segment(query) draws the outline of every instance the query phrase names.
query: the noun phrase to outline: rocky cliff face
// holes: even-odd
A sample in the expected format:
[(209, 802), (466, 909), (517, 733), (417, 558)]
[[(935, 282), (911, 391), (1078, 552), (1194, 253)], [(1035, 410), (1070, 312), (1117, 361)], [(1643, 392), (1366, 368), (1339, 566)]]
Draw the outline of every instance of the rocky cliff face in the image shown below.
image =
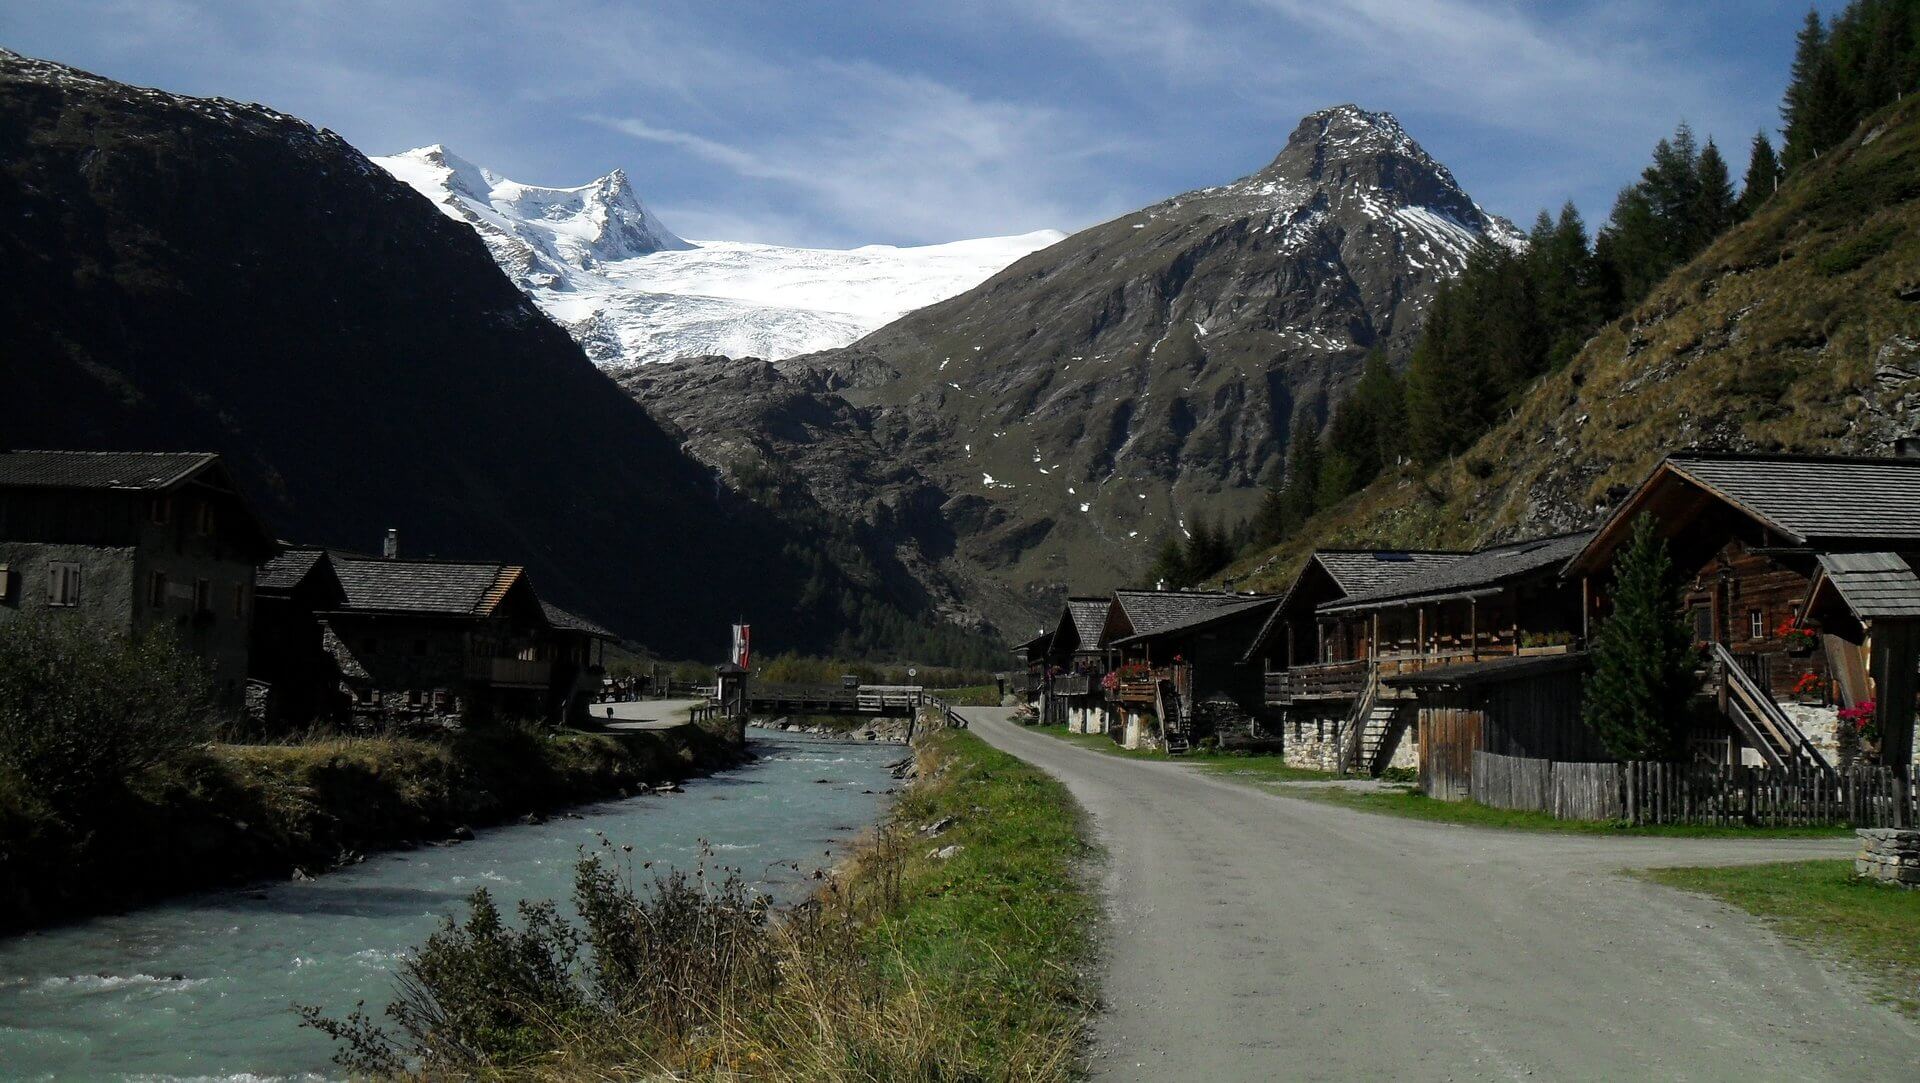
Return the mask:
[[(730, 619), (757, 616), (766, 648), (832, 651), (854, 606), (906, 623), (920, 611), (918, 597), (889, 597), (757, 506), (721, 490), (707, 467), (690, 459), (496, 268), (481, 240), (331, 133), (259, 106), (148, 91), (0, 50), (0, 365), (9, 406), (3, 437), (10, 446), (214, 450), (225, 455), (276, 532), (302, 542), (365, 549), (395, 526), (410, 554), (501, 558), (527, 564), (542, 594), (675, 657), (717, 657)], [(633, 233), (616, 222), (590, 243), (629, 250)]]
[[(1064, 589), (1099, 590), (1138, 576), (1157, 541), (1201, 516), (1237, 518), (1252, 511), (1263, 485), (1278, 478), (1293, 426), (1322, 423), (1372, 348), (1405, 356), (1438, 283), (1458, 273), (1475, 243), (1521, 243), (1512, 226), (1483, 212), (1391, 116), (1342, 105), (1304, 118), (1269, 166), (1232, 184), (1187, 193), (1075, 235), (1020, 260), (977, 288), (899, 319), (845, 350), (793, 359), (769, 371), (765, 389), (731, 396), (696, 395), (699, 366), (653, 374), (642, 393), (698, 457), (731, 471), (747, 460), (785, 460), (804, 475), (815, 497), (869, 524), (907, 565), (936, 567), (932, 589), (1011, 634), (1023, 634)], [(807, 410), (816, 420), (797, 437), (781, 420)]]

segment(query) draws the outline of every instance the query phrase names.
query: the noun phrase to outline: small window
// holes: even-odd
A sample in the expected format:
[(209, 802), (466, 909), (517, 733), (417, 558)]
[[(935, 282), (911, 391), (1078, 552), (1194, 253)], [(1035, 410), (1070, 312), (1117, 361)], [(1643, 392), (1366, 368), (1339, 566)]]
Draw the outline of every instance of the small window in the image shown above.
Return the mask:
[(196, 614), (211, 614), (213, 610), (211, 599), (211, 584), (209, 580), (203, 578), (195, 580), (194, 591), (194, 610)]
[(249, 613), (251, 598), (251, 587), (245, 584), (235, 584), (233, 598), (233, 614), (236, 619), (246, 619)]
[(154, 571), (149, 574), (148, 591), (148, 605), (156, 608), (164, 606), (166, 601), (168, 578), (165, 572), (159, 571)]
[(1763, 610), (1753, 609), (1749, 611), (1750, 638), (1755, 639), (1764, 639), (1766, 634), (1764, 615)]
[(171, 521), (172, 506), (170, 497), (164, 496), (157, 496), (150, 499), (148, 505), (148, 514), (150, 522), (156, 525), (164, 525)]
[(214, 532), (215, 511), (212, 501), (202, 501), (196, 505), (195, 526), (196, 533), (202, 536), (211, 536)]
[(419, 689), (408, 690), (408, 704), (413, 707), (417, 707), (421, 706), (423, 699), (422, 693)]
[(81, 565), (76, 562), (54, 562), (49, 565), (49, 605), (56, 607), (72, 607), (80, 605)]

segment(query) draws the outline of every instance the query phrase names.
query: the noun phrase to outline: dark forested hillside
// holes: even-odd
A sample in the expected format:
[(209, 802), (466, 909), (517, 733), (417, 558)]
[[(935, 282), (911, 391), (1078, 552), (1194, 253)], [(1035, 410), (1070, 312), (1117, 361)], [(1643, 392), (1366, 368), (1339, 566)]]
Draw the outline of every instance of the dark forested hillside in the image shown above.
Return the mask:
[[(10, 446), (209, 449), (224, 453), (278, 533), (305, 542), (369, 549), (393, 526), (412, 555), (489, 556), (527, 564), (540, 590), (657, 650), (700, 657), (720, 654), (729, 620), (755, 617), (766, 647), (829, 651), (863, 613), (901, 631), (922, 626), (911, 598), (888, 597), (883, 584), (861, 581), (745, 500), (729, 495), (496, 269), (480, 240), (331, 133), (261, 107), (129, 87), (60, 66), (0, 52), (0, 354), (8, 412), (1, 441)], [(977, 659), (979, 646), (943, 629), (919, 646)]]

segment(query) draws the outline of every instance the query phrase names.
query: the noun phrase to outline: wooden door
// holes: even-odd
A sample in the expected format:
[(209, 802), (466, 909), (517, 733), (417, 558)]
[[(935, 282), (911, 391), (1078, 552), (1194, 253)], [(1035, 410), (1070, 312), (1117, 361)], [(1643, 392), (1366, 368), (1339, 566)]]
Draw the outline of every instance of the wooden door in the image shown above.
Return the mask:
[(1483, 749), (1483, 712), (1460, 706), (1434, 706), (1420, 708), (1418, 754), (1421, 788), (1428, 796), (1443, 800), (1464, 800), (1470, 795), (1470, 775), (1474, 751)]

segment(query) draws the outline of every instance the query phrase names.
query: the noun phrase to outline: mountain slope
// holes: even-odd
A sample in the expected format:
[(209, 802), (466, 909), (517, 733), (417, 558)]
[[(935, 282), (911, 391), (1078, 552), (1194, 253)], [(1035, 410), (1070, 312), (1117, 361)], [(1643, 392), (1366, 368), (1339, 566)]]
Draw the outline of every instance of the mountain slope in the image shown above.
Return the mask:
[[(702, 379), (698, 365), (649, 374), (635, 389), (698, 457), (733, 472), (741, 463), (780, 459), (802, 473), (814, 497), (877, 527), (909, 566), (933, 565), (953, 597), (1010, 634), (1022, 631), (1066, 589), (1101, 590), (1139, 577), (1152, 544), (1196, 515), (1238, 517), (1252, 511), (1263, 483), (1276, 479), (1295, 420), (1318, 426), (1375, 347), (1403, 358), (1439, 283), (1457, 273), (1482, 238), (1519, 245), (1512, 226), (1483, 212), (1390, 116), (1343, 105), (1304, 118), (1269, 166), (1233, 184), (1191, 192), (1087, 230), (1022, 259), (974, 289), (900, 319), (844, 350), (796, 358), (775, 367), (793, 379), (764, 396), (712, 397), (683, 392)], [(858, 431), (836, 434), (828, 423), (781, 429), (791, 393), (809, 386), (826, 388), (817, 416), (855, 416)], [(876, 447), (888, 473), (875, 479), (844, 443)]]
[(1694, 449), (1888, 454), (1901, 437), (1920, 434), (1920, 99), (1893, 106), (1865, 122), (1848, 142), (1793, 174), (1774, 197), (1654, 290), (1644, 303), (1594, 336), (1567, 367), (1536, 384), (1506, 421), (1461, 456), (1434, 469), (1388, 477), (1311, 522), (1297, 539), (1241, 563), (1233, 573), (1267, 587), (1283, 583), (1314, 544), (1467, 545), (1586, 527), (1599, 521), (1667, 452)]
[(497, 262), (546, 312), (570, 331), (598, 364), (613, 366), (711, 354), (775, 359), (842, 346), (903, 314), (974, 286), (1021, 256), (1060, 239), (1054, 231), (909, 248), (875, 245), (849, 250), (804, 249), (740, 242), (687, 242), (673, 235), (643, 206), (620, 170), (580, 188), (540, 188), (506, 180), (435, 145), (373, 160), (480, 234)]
[(0, 51), (0, 346), (10, 412), (2, 438), (8, 446), (209, 449), (224, 453), (271, 524), (288, 539), (370, 549), (386, 527), (399, 527), (404, 552), (523, 561), (545, 594), (655, 648), (683, 656), (716, 656), (730, 619), (759, 615), (766, 646), (829, 649), (845, 629), (842, 611), (868, 606), (900, 620), (914, 601), (889, 602), (867, 570), (792, 535), (752, 504), (728, 495), (505, 278), (471, 229), (453, 222), (331, 133), (262, 107), (125, 86), (77, 70)]

